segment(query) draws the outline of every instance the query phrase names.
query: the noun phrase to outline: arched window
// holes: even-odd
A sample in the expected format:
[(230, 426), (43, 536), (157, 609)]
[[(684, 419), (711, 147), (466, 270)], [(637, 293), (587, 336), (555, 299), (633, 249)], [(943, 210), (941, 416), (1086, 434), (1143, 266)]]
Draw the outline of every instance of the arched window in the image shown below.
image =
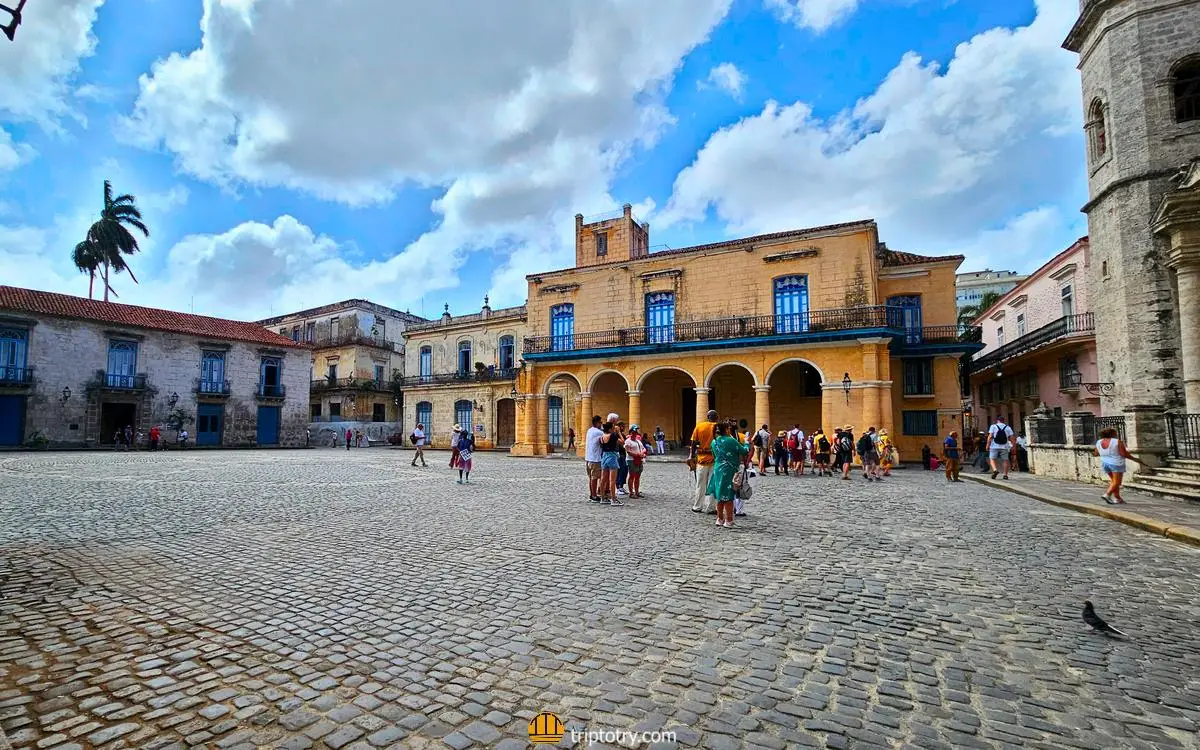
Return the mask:
[(426, 435), (432, 435), (433, 431), (432, 418), (432, 402), (424, 401), (418, 403), (416, 407), (416, 417), (417, 423), (423, 424)]
[(473, 403), (468, 400), (460, 400), (455, 402), (455, 420), (465, 433), (471, 433), (472, 427)]
[(422, 382), (429, 382), (432, 378), (432, 350), (430, 346), (421, 346), (419, 353), (419, 376)]
[(499, 341), (499, 367), (501, 371), (509, 371), (515, 368), (515, 345), (513, 336), (506, 335), (501, 337)]
[(550, 307), (551, 347), (551, 351), (569, 351), (574, 349), (574, 306), (570, 302)]
[(1108, 142), (1105, 117), (1104, 104), (1100, 99), (1095, 99), (1089, 108), (1086, 127), (1091, 161), (1095, 162), (1100, 160), (1108, 153)]
[(471, 342), (468, 340), (459, 342), (458, 347), (458, 359), (457, 374), (461, 377), (467, 377), (471, 372), (472, 349)]
[(1200, 120), (1200, 56), (1193, 56), (1177, 64), (1172, 72), (1172, 88), (1174, 104), (1175, 120), (1179, 123), (1190, 121)]

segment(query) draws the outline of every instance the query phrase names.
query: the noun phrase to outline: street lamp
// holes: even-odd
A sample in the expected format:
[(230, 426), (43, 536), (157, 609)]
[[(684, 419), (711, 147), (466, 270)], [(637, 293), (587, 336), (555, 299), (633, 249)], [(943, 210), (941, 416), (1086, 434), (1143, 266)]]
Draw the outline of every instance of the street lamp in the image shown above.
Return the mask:
[(842, 381), (842, 385), (846, 400), (848, 403), (852, 382), (850, 377), (847, 371), (844, 375)]
[(69, 387), (65, 387), (62, 391), (61, 398), (61, 402), (64, 403), (68, 401), (71, 395), (71, 391)]
[(509, 394), (511, 398), (515, 400), (519, 394), (515, 386), (511, 389), (510, 394)]

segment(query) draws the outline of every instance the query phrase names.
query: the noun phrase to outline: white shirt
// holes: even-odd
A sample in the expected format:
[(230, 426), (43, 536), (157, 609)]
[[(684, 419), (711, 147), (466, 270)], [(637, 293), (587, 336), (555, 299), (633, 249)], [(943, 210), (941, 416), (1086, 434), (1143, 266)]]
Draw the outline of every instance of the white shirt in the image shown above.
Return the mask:
[(624, 442), (624, 447), (629, 455), (641, 454), (645, 452), (645, 446), (641, 441), (632, 437), (628, 437)]
[(768, 447), (772, 443), (771, 437), (771, 433), (766, 430), (760, 429), (758, 436), (760, 437), (760, 441), (764, 447)]
[[(1007, 424), (995, 423), (989, 427), (989, 435), (992, 447), (1010, 447), (1012, 443), (1013, 431)], [(1002, 431), (1006, 433), (1008, 440), (1004, 443), (997, 445), (996, 440), (996, 436)]]
[(419, 428), (415, 428), (412, 434), (416, 439), (416, 446), (423, 446), (425, 443), (425, 435), (424, 431)]
[(1023, 448), (1027, 447), (1027, 439), (1023, 436), (1019, 436), (1015, 439), (1018, 446)]
[(599, 463), (601, 460), (602, 451), (601, 444), (604, 438), (604, 431), (595, 427), (590, 427), (585, 436), (585, 458), (586, 462)]

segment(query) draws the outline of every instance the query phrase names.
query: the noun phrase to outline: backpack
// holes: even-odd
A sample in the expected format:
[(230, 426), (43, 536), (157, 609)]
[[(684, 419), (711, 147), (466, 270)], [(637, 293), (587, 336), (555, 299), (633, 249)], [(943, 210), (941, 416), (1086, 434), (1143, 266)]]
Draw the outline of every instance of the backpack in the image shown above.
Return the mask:
[(853, 445), (851, 438), (848, 435), (844, 434), (838, 439), (839, 446), (839, 450), (845, 453), (851, 452)]
[(818, 441), (818, 448), (820, 453), (829, 453), (831, 445), (829, 441), (823, 434)]
[(763, 447), (762, 437), (761, 433), (755, 433), (753, 440), (753, 445), (759, 448)]
[(994, 434), (992, 444), (1001, 446), (1007, 445), (1009, 428), (1005, 424), (1002, 428), (998, 428)]
[(786, 447), (787, 445), (788, 450), (795, 450), (797, 447), (796, 435), (793, 433), (788, 433)]
[(874, 450), (874, 445), (869, 435), (870, 434), (864, 434), (857, 440), (857, 450), (860, 455)]

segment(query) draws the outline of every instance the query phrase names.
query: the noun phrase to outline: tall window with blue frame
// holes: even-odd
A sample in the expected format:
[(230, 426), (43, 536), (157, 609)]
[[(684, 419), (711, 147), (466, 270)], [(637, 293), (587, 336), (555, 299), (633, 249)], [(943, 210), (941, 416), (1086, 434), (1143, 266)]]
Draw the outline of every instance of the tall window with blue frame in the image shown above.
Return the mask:
[(775, 332), (782, 334), (807, 332), (809, 328), (807, 275), (790, 275), (774, 279)]
[(499, 368), (502, 372), (506, 371), (510, 371), (515, 368), (515, 344), (514, 337), (506, 335), (500, 338), (498, 350), (499, 354)]
[(424, 426), (424, 431), (428, 437), (431, 435), (433, 430), (432, 421), (432, 402), (423, 401), (416, 404), (416, 421)]
[(459, 342), (458, 347), (457, 374), (461, 377), (467, 377), (471, 372), (472, 348), (471, 342), (469, 340)]
[(20, 328), (6, 328), (0, 330), (0, 382), (26, 382), (28, 378), (26, 372), (28, 330)]
[(550, 445), (556, 447), (561, 447), (563, 444), (563, 402), (561, 396), (548, 396), (548, 437)]
[(904, 330), (906, 343), (920, 343), (922, 339), (922, 320), (921, 299), (920, 295), (899, 295), (890, 297), (886, 300), (889, 327), (900, 328)]
[(107, 385), (116, 388), (133, 388), (135, 383), (137, 360), (137, 342), (124, 340), (110, 340), (109, 345), (107, 368)]
[(551, 351), (569, 351), (574, 349), (574, 304), (566, 303), (554, 306), (550, 309)]
[(419, 376), (422, 382), (427, 382), (432, 379), (432, 350), (430, 346), (422, 346), (419, 352)]
[(646, 295), (646, 308), (645, 315), (647, 331), (647, 343), (658, 344), (674, 342), (675, 302), (675, 296), (673, 292), (657, 292)]
[(202, 351), (202, 373), (200, 383), (200, 393), (224, 393), (225, 351)]
[(460, 400), (455, 403), (455, 420), (465, 433), (470, 434), (472, 430), (473, 405), (471, 401), (467, 400)]

